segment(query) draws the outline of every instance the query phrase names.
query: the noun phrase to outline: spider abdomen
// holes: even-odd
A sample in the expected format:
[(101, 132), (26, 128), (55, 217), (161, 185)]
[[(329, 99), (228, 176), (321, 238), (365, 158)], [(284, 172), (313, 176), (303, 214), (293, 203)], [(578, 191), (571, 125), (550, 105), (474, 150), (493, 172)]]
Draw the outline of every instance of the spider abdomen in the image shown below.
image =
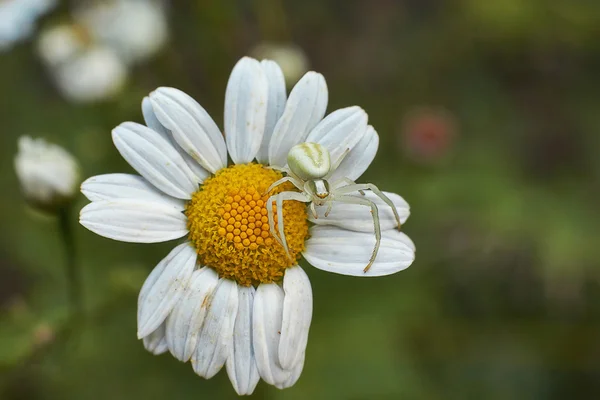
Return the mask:
[(317, 143), (306, 142), (293, 146), (288, 153), (287, 161), (291, 172), (304, 180), (316, 180), (324, 177), (329, 173), (331, 166), (329, 151), (323, 146)]

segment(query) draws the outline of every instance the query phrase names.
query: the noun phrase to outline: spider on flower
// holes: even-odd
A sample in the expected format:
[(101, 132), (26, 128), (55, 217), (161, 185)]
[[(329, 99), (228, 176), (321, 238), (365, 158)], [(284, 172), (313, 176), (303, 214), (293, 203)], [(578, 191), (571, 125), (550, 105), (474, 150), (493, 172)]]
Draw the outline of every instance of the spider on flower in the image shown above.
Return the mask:
[(290, 150), (287, 157), (288, 167), (269, 167), (286, 173), (286, 176), (273, 183), (265, 192), (268, 193), (277, 186), (285, 182), (291, 182), (300, 192), (286, 191), (271, 196), (267, 201), (266, 207), (268, 212), (269, 225), (272, 236), (276, 238), (289, 256), (289, 251), (284, 231), (284, 223), (283, 218), (278, 218), (278, 232), (275, 231), (275, 224), (273, 208), (273, 203), (276, 203), (276, 211), (278, 215), (283, 215), (283, 201), (292, 200), (308, 203), (314, 218), (319, 218), (315, 206), (327, 205), (327, 209), (324, 215), (326, 219), (335, 202), (370, 206), (373, 219), (376, 241), (374, 249), (367, 265), (364, 269), (365, 273), (370, 269), (377, 255), (381, 241), (381, 230), (377, 205), (371, 200), (352, 195), (353, 191), (364, 195), (364, 190), (370, 190), (392, 208), (397, 224), (397, 229), (400, 230), (401, 224), (399, 215), (392, 201), (372, 183), (358, 184), (346, 177), (329, 183), (329, 179), (351, 149), (346, 150), (332, 166), (329, 152), (325, 147), (317, 143), (305, 142), (294, 146)]

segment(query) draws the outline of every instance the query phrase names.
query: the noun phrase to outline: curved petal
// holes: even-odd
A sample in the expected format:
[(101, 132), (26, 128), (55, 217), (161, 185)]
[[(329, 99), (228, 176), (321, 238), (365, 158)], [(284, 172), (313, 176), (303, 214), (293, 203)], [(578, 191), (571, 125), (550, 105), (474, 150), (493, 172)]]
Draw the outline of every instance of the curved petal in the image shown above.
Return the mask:
[(254, 302), (253, 317), (253, 343), (257, 367), (260, 375), (263, 380), (272, 385), (276, 385), (285, 382), (290, 376), (290, 372), (283, 369), (280, 364), (278, 354), (280, 333), (282, 325), (284, 294), (283, 290), (276, 284), (261, 284), (257, 289)]
[(157, 118), (151, 103), (150, 98), (146, 96), (142, 102), (142, 111), (145, 122), (147, 126), (165, 138), (178, 152), (195, 175), (198, 183), (201, 183), (211, 174), (199, 165), (200, 164), (181, 148), (174, 139), (170, 131), (163, 126)]
[(123, 199), (137, 199), (145, 201), (150, 201), (172, 206), (175, 210), (184, 211), (185, 205), (183, 200), (171, 197), (158, 190), (141, 176), (129, 174), (117, 173), (112, 174), (107, 174), (90, 177), (81, 184), (81, 192), (91, 201), (97, 201)]
[[(358, 204), (350, 204), (334, 201), (333, 205), (330, 212), (326, 218), (324, 215), (328, 206), (316, 206), (316, 208), (319, 218), (315, 219), (311, 212), (308, 219), (315, 224), (320, 225), (332, 225), (355, 231), (366, 232), (374, 232), (373, 216), (370, 207)], [(364, 196), (357, 193), (354, 197), (366, 199), (373, 201), (376, 205), (379, 211), (379, 223), (382, 231), (396, 228), (397, 224), (393, 211), (382, 199), (370, 191), (366, 191)], [(383, 192), (394, 204), (398, 212), (402, 224), (405, 223), (410, 214), (410, 209), (408, 203), (400, 196), (394, 193), (388, 192)]]
[(268, 166), (269, 160), (269, 144), (276, 124), (282, 115), (286, 104), (286, 90), (285, 79), (282, 70), (276, 62), (269, 60), (261, 60), (261, 66), (266, 76), (268, 83), (268, 91), (267, 110), (264, 134), (260, 148), (256, 156), (258, 162)]
[(316, 72), (310, 71), (304, 75), (292, 90), (286, 103), (283, 114), (275, 126), (269, 145), (269, 165), (285, 167), (288, 152), (295, 145), (304, 141), (308, 134), (324, 116), (328, 100), (328, 91), (324, 77)]
[(161, 124), (156, 115), (153, 108), (149, 97), (145, 96), (142, 101), (142, 111), (143, 117), (145, 122), (148, 127), (156, 132), (161, 134), (164, 138), (170, 142), (173, 140), (172, 136), (169, 130), (167, 129)]
[(138, 298), (138, 339), (147, 336), (157, 329), (165, 320), (175, 305), (187, 290), (189, 280), (195, 268), (197, 255), (190, 243), (186, 242), (174, 248), (154, 269), (145, 281)]
[(319, 143), (325, 147), (330, 153), (331, 162), (335, 165), (340, 157), (348, 150), (352, 150), (365, 134), (368, 118), (367, 113), (361, 108), (357, 106), (353, 106), (334, 111), (322, 120), (310, 133), (305, 140), (308, 142)]
[(208, 379), (214, 376), (222, 367), (225, 363), (230, 349), (233, 344), (233, 330), (238, 308), (238, 292), (237, 285), (234, 281), (227, 279), (220, 279), (220, 280), (209, 305), (208, 311), (198, 339), (197, 348), (195, 353), (192, 357), (192, 363), (194, 371), (200, 376)]
[(143, 337), (143, 344), (146, 350), (150, 352), (155, 355), (160, 355), (168, 350), (167, 342), (165, 336), (165, 323), (162, 323), (157, 329), (147, 336)]
[(310, 229), (311, 238), (306, 242), (306, 248), (303, 254), (306, 260), (315, 267), (327, 271), (347, 275), (363, 277), (381, 276), (396, 273), (410, 266), (414, 260), (415, 254), (414, 244), (405, 234), (396, 230), (389, 230), (382, 232), (381, 243), (377, 257), (370, 269), (365, 274), (364, 269), (368, 263), (375, 246), (375, 237), (373, 233), (355, 232), (332, 226), (316, 226)]
[(194, 271), (190, 279), (186, 294), (179, 300), (166, 320), (166, 335), (168, 348), (174, 357), (183, 362), (187, 362), (195, 351), (201, 329), (203, 325), (212, 296), (219, 280), (217, 273), (211, 268), (205, 267), (201, 269)]
[(244, 57), (234, 66), (227, 85), (225, 97), (224, 124), (227, 148), (232, 159), (235, 164), (243, 164), (251, 162), (255, 157), (260, 147), (264, 134), (267, 110), (268, 90), (268, 83), (261, 65), (257, 60), (248, 57)]
[(167, 204), (152, 201), (132, 199), (117, 199), (93, 202), (85, 206), (80, 213), (80, 223), (88, 229), (97, 234), (112, 239), (126, 242), (143, 243), (151, 243), (168, 241), (179, 238), (187, 234), (186, 217), (182, 212)]
[(124, 122), (112, 131), (113, 142), (124, 159), (139, 173), (158, 189), (173, 197), (184, 199), (190, 199), (193, 192), (197, 190), (198, 184), (194, 175), (177, 151), (160, 134), (145, 126), (130, 122)]
[(285, 369), (289, 370), (294, 368), (304, 355), (308, 339), (309, 330), (312, 318), (313, 304), (312, 290), (309, 278), (300, 266), (293, 266), (285, 271), (283, 283), (283, 287), (285, 294), (283, 305), (283, 313), (281, 333), (279, 345), (279, 359), (281, 366)]
[(377, 133), (371, 125), (369, 125), (360, 141), (353, 148), (338, 167), (332, 174), (330, 178), (331, 181), (339, 180), (341, 178), (348, 178), (354, 181), (358, 179), (366, 170), (372, 162), (377, 152), (379, 144), (379, 137)]
[(257, 368), (254, 353), (252, 341), (253, 337), (252, 332), (253, 306), (254, 302), (255, 290), (252, 286), (248, 287), (238, 286), (238, 296), (239, 302), (238, 311), (235, 322), (232, 345), (229, 350), (229, 354), (226, 363), (226, 367), (229, 378), (235, 390), (238, 395), (251, 395), (260, 379)]
[(177, 89), (168, 87), (160, 87), (150, 94), (150, 100), (157, 118), (164, 127), (172, 132), (174, 138), (181, 148), (185, 151), (204, 168), (213, 173), (227, 165), (227, 147), (219, 129), (213, 120), (208, 114), (195, 100), (185, 93)]
[(305, 355), (303, 352), (300, 359), (296, 364), (291, 372), (290, 377), (284, 382), (275, 386), (280, 389), (285, 389), (290, 387), (294, 385), (298, 380), (301, 375), (305, 361)]

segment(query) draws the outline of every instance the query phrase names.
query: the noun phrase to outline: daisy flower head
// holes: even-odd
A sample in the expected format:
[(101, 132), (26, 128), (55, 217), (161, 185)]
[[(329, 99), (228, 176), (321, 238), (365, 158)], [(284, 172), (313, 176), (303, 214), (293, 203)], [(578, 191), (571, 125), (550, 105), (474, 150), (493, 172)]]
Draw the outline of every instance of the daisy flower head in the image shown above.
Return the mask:
[[(334, 159), (346, 155), (330, 176), (332, 182), (358, 179), (372, 161), (378, 146), (378, 134), (367, 123), (367, 115), (360, 107), (347, 107), (325, 116), (329, 93), (323, 76), (315, 72), (306, 72), (287, 97), (283, 73), (275, 62), (244, 57), (235, 65), (226, 88), (223, 135), (214, 121), (196, 101), (179, 89), (160, 87), (141, 102), (145, 125), (127, 121), (113, 130), (113, 144), (139, 175), (113, 174), (91, 177), (82, 184), (82, 191), (92, 202), (81, 210), (80, 223), (99, 235), (120, 241), (154, 243), (186, 237), (151, 271), (140, 292), (138, 303), (138, 336), (150, 352), (158, 354), (168, 351), (181, 362), (191, 361), (195, 373), (208, 379), (224, 366), (238, 395), (251, 394), (260, 379), (281, 389), (294, 385), (302, 371), (312, 315), (312, 289), (307, 275), (297, 262), (302, 256), (316, 268), (359, 277), (387, 275), (408, 267), (414, 259), (414, 245), (408, 237), (397, 230), (397, 216), (403, 223), (409, 215), (408, 205), (399, 195), (387, 193), (394, 211), (376, 194), (355, 191), (349, 195), (379, 205), (380, 247), (376, 258), (369, 271), (364, 270), (376, 244), (371, 209), (359, 203), (335, 202), (326, 218), (323, 214), (330, 204), (306, 206), (302, 201), (288, 200), (271, 207), (273, 196), (289, 192), (302, 194), (289, 177), (296, 176), (286, 166), (291, 149), (306, 141), (322, 148)], [(272, 228), (273, 223), (284, 230), (286, 247)]]

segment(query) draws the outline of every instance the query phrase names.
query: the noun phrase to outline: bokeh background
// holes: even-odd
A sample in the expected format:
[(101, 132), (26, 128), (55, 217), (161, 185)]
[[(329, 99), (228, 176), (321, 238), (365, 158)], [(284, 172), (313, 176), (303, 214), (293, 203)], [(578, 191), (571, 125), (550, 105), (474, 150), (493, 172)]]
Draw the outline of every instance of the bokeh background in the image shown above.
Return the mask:
[(271, 399), (551, 399), (600, 397), (600, 54), (600, 2), (547, 0), (307, 0), (175, 1), (163, 4), (168, 33), (167, 43), (145, 60), (127, 65), (128, 76), (121, 90), (106, 99), (84, 102), (65, 97), (38, 53), (39, 32), (72, 19), (74, 3), (60, 3), (37, 21), (30, 35), (0, 52), (0, 182), (0, 399), (183, 399), (236, 397), (224, 371), (207, 382), (169, 355), (151, 356), (135, 337), (137, 292), (149, 271), (167, 254), (172, 244), (139, 245), (116, 242), (97, 236), (76, 224), (78, 211), (87, 201), (79, 194), (71, 211), (87, 312), (83, 321), (70, 319), (63, 266), (65, 261), (56, 220), (32, 212), (23, 201), (13, 166), (19, 135), (40, 136), (65, 147), (80, 160), (83, 177), (104, 173), (131, 171), (111, 143), (110, 130), (124, 120), (141, 122), (141, 98), (159, 86), (176, 86), (196, 98), (221, 126), (226, 82), (233, 65), (240, 57), (274, 45), (297, 46), (311, 69), (324, 73), (330, 92), (329, 110), (356, 104), (365, 108), (381, 139), (378, 157), (360, 180), (400, 194), (411, 204), (412, 216), (403, 228), (417, 245), (417, 259), (409, 269), (389, 277), (365, 279), (334, 275), (306, 266), (314, 291), (314, 314), (303, 375), (295, 386), (282, 392), (261, 382), (253, 397)]

